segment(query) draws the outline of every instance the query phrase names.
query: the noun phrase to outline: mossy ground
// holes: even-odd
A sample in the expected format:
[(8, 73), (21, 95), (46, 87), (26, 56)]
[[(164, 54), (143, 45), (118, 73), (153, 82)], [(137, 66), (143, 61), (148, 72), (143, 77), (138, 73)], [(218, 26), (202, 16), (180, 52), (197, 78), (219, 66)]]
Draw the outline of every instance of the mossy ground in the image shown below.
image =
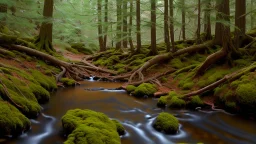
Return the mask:
[(64, 130), (68, 135), (69, 133), (68, 138), (64, 143), (65, 144), (96, 144), (119, 144), (121, 143), (120, 139), (119, 134), (124, 134), (124, 129), (121, 124), (117, 121), (113, 120), (110, 120), (105, 114), (86, 109), (84, 110), (79, 109), (75, 109), (73, 110), (69, 110), (62, 118), (62, 125)]

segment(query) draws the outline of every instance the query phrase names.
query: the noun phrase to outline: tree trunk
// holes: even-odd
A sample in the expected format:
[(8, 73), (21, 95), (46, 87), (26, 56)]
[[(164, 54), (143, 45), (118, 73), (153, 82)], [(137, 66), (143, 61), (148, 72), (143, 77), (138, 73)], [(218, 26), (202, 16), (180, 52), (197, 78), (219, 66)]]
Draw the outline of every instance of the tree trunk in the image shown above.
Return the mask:
[(117, 36), (116, 48), (117, 50), (121, 49), (122, 44), (121, 42), (122, 24), (121, 9), (122, 5), (121, 7), (122, 2), (119, 1), (121, 0), (116, 0), (116, 7), (117, 21), (117, 28), (116, 33), (117, 31), (116, 38)]
[(97, 13), (98, 17), (98, 37), (100, 49), (101, 53), (103, 51), (105, 51), (104, 44), (103, 36), (102, 23), (102, 0), (97, 0), (97, 5), (98, 15)]
[(172, 47), (172, 52), (176, 52), (175, 44), (174, 35), (174, 29), (173, 18), (174, 20), (173, 15), (173, 8), (174, 10), (173, 4), (173, 0), (169, 0), (169, 7), (170, 11), (169, 9), (170, 15), (170, 35)]
[(222, 44), (222, 49), (211, 55), (207, 57), (207, 58), (197, 71), (196, 75), (194, 76), (196, 77), (204, 73), (207, 68), (208, 68), (217, 61), (221, 59), (227, 57), (225, 56), (229, 55), (228, 58), (232, 58), (230, 57), (233, 52), (235, 52), (231, 39), (230, 26), (226, 24), (223, 23), (223, 21), (226, 21), (228, 24), (230, 21), (230, 15), (229, 0), (222, 0), (224, 1), (219, 1), (219, 3), (217, 3), (218, 11), (217, 17), (217, 21), (221, 21), (220, 22), (216, 22), (216, 28), (218, 25), (218, 29), (217, 33), (219, 34), (220, 38), (220, 42), (216, 40), (219, 40), (218, 36), (217, 38), (215, 34), (215, 41), (214, 39), (215, 45), (217, 41), (218, 43), (216, 44)]
[[(3, 13), (7, 14), (7, 4), (0, 3), (0, 13)], [(0, 32), (2, 28), (2, 27), (6, 25), (6, 16), (4, 16), (4, 17), (0, 19)], [(0, 14), (2, 15), (4, 14)]]
[(140, 53), (141, 47), (141, 26), (140, 28), (141, 17), (140, 10), (141, 12), (140, 7), (140, 0), (136, 0), (136, 30), (137, 36), (136, 34), (137, 44), (137, 48), (136, 53)]
[[(254, 27), (254, 13), (251, 12), (250, 17), (251, 15), (251, 29), (255, 28)], [(254, 9), (254, 0), (251, 0), (251, 5), (250, 10), (253, 11)]]
[(105, 24), (103, 24), (107, 26), (104, 26), (104, 34), (105, 32), (104, 37), (104, 51), (106, 51), (107, 47), (107, 39), (108, 25), (108, 0), (105, 0), (105, 8), (104, 6), (105, 12), (104, 20)]
[(151, 0), (151, 49), (149, 55), (155, 55), (159, 52), (157, 52), (156, 43), (156, 0)]
[(53, 0), (46, 0), (44, 1), (44, 5), (43, 16), (48, 20), (50, 20), (50, 23), (49, 21), (45, 22), (43, 22), (41, 26), (39, 35), (35, 42), (36, 46), (40, 49), (39, 50), (45, 51), (51, 54), (54, 54), (52, 53), (56, 51), (55, 50), (52, 45), (52, 29), (53, 25), (51, 21), (51, 19), (53, 15)]
[(201, 43), (201, 39), (200, 35), (201, 29), (201, 0), (198, 0), (198, 17), (197, 30), (196, 35), (197, 33), (197, 44)]
[(245, 36), (246, 22), (245, 16), (246, 12), (246, 1), (244, 0), (236, 0), (235, 9), (235, 33), (234, 44), (236, 48), (240, 48), (242, 46), (242, 42)]
[(123, 47), (126, 48), (127, 48), (128, 44), (128, 39), (127, 35), (128, 31), (127, 24), (128, 26), (127, 21), (127, 4), (128, 4), (127, 0), (123, 0), (123, 5), (122, 9), (123, 13), (122, 12), (123, 20)]
[(133, 18), (132, 20), (133, 16), (133, 0), (130, 0), (130, 7), (129, 22), (129, 41), (131, 53), (134, 53), (134, 47), (132, 39), (132, 32), (131, 34), (133, 25)]
[(186, 40), (186, 36), (185, 25), (185, 0), (181, 0), (182, 8), (182, 37), (184, 41)]
[(204, 15), (204, 22), (205, 20), (204, 25), (204, 31), (205, 35), (203, 39), (205, 41), (212, 39), (211, 32), (211, 21), (210, 17), (211, 13), (210, 9), (211, 5), (211, 0), (208, 0), (206, 4), (206, 9)]
[(169, 20), (168, 15), (169, 17), (168, 12), (168, 0), (164, 0), (164, 36), (166, 47), (166, 51), (169, 52), (170, 50), (170, 44), (169, 29), (168, 24)]

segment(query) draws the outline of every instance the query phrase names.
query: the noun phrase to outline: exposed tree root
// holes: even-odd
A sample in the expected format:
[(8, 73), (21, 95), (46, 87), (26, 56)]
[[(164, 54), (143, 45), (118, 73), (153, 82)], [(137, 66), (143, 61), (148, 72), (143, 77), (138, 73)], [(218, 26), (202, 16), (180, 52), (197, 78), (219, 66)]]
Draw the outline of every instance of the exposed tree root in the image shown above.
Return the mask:
[(245, 74), (251, 71), (254, 71), (256, 68), (256, 62), (253, 63), (253, 64), (245, 68), (232, 73), (233, 74), (226, 75), (221, 79), (203, 88), (189, 93), (182, 96), (183, 99), (184, 97), (184, 99), (188, 98), (192, 96), (199, 95), (207, 91), (211, 90), (228, 81), (229, 82), (231, 82), (239, 78)]
[(139, 77), (139, 80), (144, 80), (144, 76), (143, 76), (142, 72), (146, 70), (153, 65), (172, 58), (186, 53), (190, 53), (195, 52), (206, 49), (206, 48), (210, 47), (215, 43), (212, 41), (208, 41), (202, 44), (196, 45), (195, 45), (179, 50), (174, 53), (167, 53), (158, 55), (154, 57), (142, 65), (139, 69), (134, 72), (129, 79), (130, 84), (137, 73)]
[(5, 48), (15, 50), (22, 52), (24, 52), (30, 55), (38, 57), (44, 60), (49, 62), (54, 65), (60, 67), (64, 67), (66, 70), (66, 75), (71, 78), (78, 80), (80, 80), (84, 78), (84, 77), (88, 77), (92, 75), (90, 74), (95, 74), (91, 71), (99, 71), (114, 74), (116, 74), (112, 71), (106, 70), (96, 67), (87, 66), (83, 65), (72, 64), (64, 61), (62, 61), (50, 55), (39, 51), (34, 49), (29, 48), (24, 46), (19, 45), (15, 45), (11, 44), (13, 45), (4, 45)]
[(56, 82), (59, 82), (66, 72), (66, 68), (61, 66), (62, 71), (57, 75), (56, 76)]
[(4, 96), (6, 96), (6, 99), (12, 104), (16, 107), (20, 109), (23, 109), (23, 107), (13, 101), (12, 98), (11, 98), (7, 88), (3, 83), (1, 79), (0, 80), (0, 84), (2, 85), (5, 95), (1, 95)]

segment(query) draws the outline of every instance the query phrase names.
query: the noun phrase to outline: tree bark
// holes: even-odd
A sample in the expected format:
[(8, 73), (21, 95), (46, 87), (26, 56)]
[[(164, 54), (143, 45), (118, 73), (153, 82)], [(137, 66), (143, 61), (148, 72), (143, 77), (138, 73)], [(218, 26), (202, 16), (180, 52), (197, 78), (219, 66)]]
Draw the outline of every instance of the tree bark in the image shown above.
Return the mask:
[(172, 48), (172, 52), (175, 52), (176, 50), (174, 36), (174, 29), (173, 18), (174, 20), (173, 13), (174, 8), (173, 4), (173, 0), (169, 0), (169, 7), (170, 11), (169, 9), (170, 16), (169, 21), (170, 19), (170, 35)]
[(181, 0), (182, 8), (182, 37), (184, 41), (186, 40), (186, 36), (185, 23), (185, 0)]
[[(255, 28), (254, 27), (254, 13), (252, 13), (250, 14), (251, 18), (251, 29)], [(250, 9), (252, 12), (254, 8), (254, 0), (251, 0), (251, 4)]]
[(127, 35), (128, 31), (127, 24), (128, 26), (127, 19), (127, 15), (128, 17), (127, 12), (127, 4), (128, 4), (127, 0), (123, 0), (123, 5), (122, 9), (123, 13), (122, 12), (123, 20), (123, 47), (126, 48), (127, 48), (128, 44), (128, 39)]
[(130, 0), (130, 7), (129, 22), (129, 41), (131, 53), (134, 53), (135, 49), (134, 51), (134, 47), (132, 39), (132, 34), (133, 20), (133, 0)]
[(140, 53), (141, 47), (141, 28), (140, 24), (141, 20), (141, 16), (140, 12), (141, 14), (140, 5), (140, 0), (136, 0), (136, 34), (137, 44), (137, 48), (136, 53)]
[(205, 35), (203, 40), (205, 41), (210, 40), (212, 39), (211, 32), (211, 20), (210, 15), (211, 17), (211, 9), (210, 11), (211, 4), (211, 0), (208, 0), (206, 3), (206, 9), (204, 15), (204, 22), (205, 20), (204, 25), (204, 31)]
[(98, 39), (100, 48), (100, 52), (101, 52), (105, 51), (104, 44), (103, 34), (102, 25), (102, 0), (97, 0), (97, 7), (98, 15), (97, 13), (98, 19)]
[(108, 0), (105, 0), (105, 8), (104, 6), (105, 12), (104, 21), (106, 26), (104, 26), (104, 34), (105, 32), (104, 37), (104, 51), (106, 51), (107, 47), (107, 39), (108, 25)]
[(200, 35), (201, 29), (201, 0), (198, 0), (198, 17), (197, 30), (196, 35), (197, 33), (197, 44), (201, 43), (201, 39)]
[(47, 20), (47, 22), (43, 22), (41, 26), (39, 35), (35, 42), (36, 46), (40, 49), (39, 50), (45, 51), (51, 54), (54, 54), (52, 53), (56, 51), (55, 50), (52, 45), (52, 29), (53, 25), (51, 21), (51, 19), (53, 15), (53, 0), (45, 0), (44, 2), (44, 6), (43, 15)]
[(117, 21), (116, 36), (117, 37), (116, 42), (117, 40), (116, 44), (116, 48), (117, 50), (121, 49), (122, 44), (121, 40), (122, 28), (122, 20), (121, 13), (121, 9), (122, 5), (121, 7), (122, 2), (120, 0), (116, 0), (116, 7)]
[(246, 1), (244, 0), (236, 0), (235, 9), (236, 9), (235, 14), (235, 31), (234, 36), (235, 36), (234, 40), (234, 44), (236, 48), (240, 48), (242, 46), (242, 42), (245, 36), (246, 22), (245, 16), (246, 14)]
[(170, 44), (169, 29), (168, 23), (169, 21), (168, 6), (168, 0), (164, 0), (164, 36), (166, 47), (166, 51), (169, 52), (170, 50)]
[(151, 49), (149, 55), (157, 55), (158, 51), (157, 53), (156, 42), (156, 0), (151, 0)]

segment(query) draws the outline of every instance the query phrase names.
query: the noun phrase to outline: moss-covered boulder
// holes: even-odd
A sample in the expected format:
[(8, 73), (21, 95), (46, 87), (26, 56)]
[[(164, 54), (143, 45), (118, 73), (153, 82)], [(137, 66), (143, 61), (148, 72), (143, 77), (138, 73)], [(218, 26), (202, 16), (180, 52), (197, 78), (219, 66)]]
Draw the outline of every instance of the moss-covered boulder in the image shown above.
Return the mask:
[(184, 108), (186, 106), (186, 102), (182, 99), (178, 98), (180, 97), (175, 96), (174, 95), (168, 103), (169, 104), (169, 108)]
[(123, 130), (122, 129), (121, 124), (116, 121), (110, 120), (105, 114), (86, 109), (84, 110), (79, 109), (75, 109), (73, 110), (69, 110), (62, 118), (62, 125), (64, 130), (68, 135), (69, 133), (68, 138), (64, 143), (65, 144), (119, 144), (121, 143), (120, 138), (118, 133), (123, 134)]
[(31, 74), (40, 85), (47, 90), (52, 90), (57, 89), (57, 88), (56, 79), (55, 81), (54, 77), (50, 77), (43, 74), (39, 71), (35, 70), (31, 70)]
[(167, 134), (173, 134), (177, 133), (177, 132), (179, 128), (179, 122), (177, 118), (170, 114), (165, 112), (163, 112), (159, 114), (153, 124), (153, 127), (158, 131), (163, 132)]
[(256, 108), (256, 85), (255, 85), (252, 83), (248, 83), (246, 84), (241, 84), (237, 87), (236, 92), (236, 96), (238, 104), (245, 110), (248, 109), (247, 111), (251, 111), (251, 110)]
[(131, 93), (131, 92), (135, 91), (136, 87), (137, 86), (131, 85), (127, 85), (126, 88), (127, 93)]
[(30, 123), (29, 119), (24, 116), (19, 110), (7, 102), (0, 100), (0, 137), (7, 135), (17, 136), (21, 134), (24, 131), (29, 129), (30, 127)]
[(156, 91), (157, 93), (157, 91), (156, 87), (152, 84), (148, 83), (143, 83), (139, 85), (134, 91), (134, 95), (137, 97), (142, 97), (146, 95), (147, 96), (153, 96)]
[(72, 79), (67, 78), (63, 78), (59, 81), (61, 82), (66, 86), (75, 86), (76, 81)]
[(116, 120), (112, 120), (115, 124), (117, 129), (116, 129), (119, 135), (124, 135), (125, 133), (125, 129), (121, 123)]
[(167, 100), (168, 96), (162, 96), (158, 99), (157, 106), (160, 107), (165, 107), (167, 103)]
[(199, 96), (193, 96), (190, 102), (188, 103), (188, 107), (192, 109), (196, 108), (197, 107), (201, 107), (205, 104), (204, 103)]

